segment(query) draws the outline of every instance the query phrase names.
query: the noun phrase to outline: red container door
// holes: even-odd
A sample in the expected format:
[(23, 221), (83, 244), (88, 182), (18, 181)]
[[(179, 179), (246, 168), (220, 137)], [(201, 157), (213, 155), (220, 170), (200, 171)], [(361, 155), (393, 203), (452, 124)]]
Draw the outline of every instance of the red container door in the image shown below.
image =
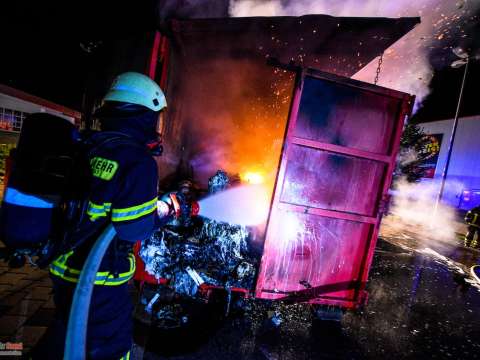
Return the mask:
[(414, 97), (403, 93), (313, 70), (306, 70), (297, 76), (297, 84), (291, 108), (287, 131), (268, 222), (263, 254), (256, 289), (256, 297), (267, 299), (280, 299), (341, 306), (347, 308), (357, 307), (365, 298), (365, 287), (376, 241), (381, 217), (382, 200), (386, 195), (390, 185), (404, 120), (410, 113)]

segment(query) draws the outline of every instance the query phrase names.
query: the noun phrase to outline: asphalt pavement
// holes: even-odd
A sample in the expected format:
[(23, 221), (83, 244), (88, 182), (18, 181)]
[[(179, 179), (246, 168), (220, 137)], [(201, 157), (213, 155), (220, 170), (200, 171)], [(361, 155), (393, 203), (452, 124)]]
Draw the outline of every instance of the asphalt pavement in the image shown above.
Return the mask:
[[(224, 308), (222, 302), (203, 309), (189, 320), (193, 325), (186, 330), (159, 330), (137, 322), (134, 337), (136, 344), (131, 359), (170, 359), (174, 360), (199, 359), (264, 359), (268, 360), (327, 359), (384, 359), (390, 357), (397, 359), (480, 359), (480, 284), (474, 282), (468, 272), (469, 266), (480, 262), (480, 252), (462, 247), (460, 237), (447, 243), (421, 242), (414, 234), (384, 231), (384, 238), (378, 241), (367, 286), (369, 296), (367, 304), (361, 310), (345, 312), (340, 322), (317, 321), (312, 315), (310, 306), (305, 304), (290, 305), (266, 303), (250, 300), (242, 307), (233, 307), (230, 318), (223, 318)], [(42, 335), (52, 318), (54, 310), (48, 273), (28, 266), (21, 269), (8, 269), (3, 262), (0, 266), (0, 342), (22, 342), (25, 356)]]
[[(480, 289), (463, 269), (462, 263), (455, 260), (467, 259), (469, 265), (480, 253), (459, 246), (450, 248), (450, 256), (460, 258), (445, 257), (432, 249), (410, 249), (404, 245), (379, 239), (374, 258), (367, 287), (369, 294), (368, 303), (360, 310), (346, 312), (340, 322), (327, 322), (314, 319), (309, 306), (304, 304), (270, 306), (254, 301), (248, 304), (245, 314), (232, 317), (223, 321), (210, 314), (197, 326), (187, 332), (171, 337), (168, 332), (137, 326), (136, 333), (137, 346), (134, 352), (135, 358), (154, 359), (257, 359), (277, 360), (298, 359), (384, 359), (390, 357), (396, 359), (480, 359)], [(276, 312), (277, 326), (273, 325), (269, 316)]]

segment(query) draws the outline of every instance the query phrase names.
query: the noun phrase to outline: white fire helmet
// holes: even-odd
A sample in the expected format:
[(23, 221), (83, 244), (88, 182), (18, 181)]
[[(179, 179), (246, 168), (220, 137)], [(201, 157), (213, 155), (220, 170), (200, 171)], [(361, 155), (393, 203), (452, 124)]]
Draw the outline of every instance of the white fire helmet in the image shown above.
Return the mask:
[(157, 112), (163, 110), (167, 105), (165, 95), (157, 83), (147, 76), (136, 72), (126, 72), (116, 77), (111, 86), (108, 92), (103, 99), (103, 101), (114, 101), (140, 105)]

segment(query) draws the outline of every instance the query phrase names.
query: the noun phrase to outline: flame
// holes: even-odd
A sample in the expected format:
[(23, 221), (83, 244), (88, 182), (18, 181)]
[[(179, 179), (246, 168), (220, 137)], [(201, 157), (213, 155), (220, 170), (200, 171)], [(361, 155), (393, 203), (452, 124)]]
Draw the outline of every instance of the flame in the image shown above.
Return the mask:
[(263, 173), (259, 172), (248, 171), (246, 172), (240, 176), (242, 181), (253, 185), (262, 184), (265, 182), (265, 177)]

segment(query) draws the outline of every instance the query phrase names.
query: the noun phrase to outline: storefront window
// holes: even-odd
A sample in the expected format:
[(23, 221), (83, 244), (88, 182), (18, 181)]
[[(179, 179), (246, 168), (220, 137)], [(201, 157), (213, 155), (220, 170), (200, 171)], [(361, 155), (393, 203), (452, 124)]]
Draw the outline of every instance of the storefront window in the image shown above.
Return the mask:
[(20, 132), (22, 125), (23, 121), (28, 114), (23, 112), (10, 109), (6, 108), (0, 107), (0, 130), (18, 132)]
[(0, 108), (0, 198), (2, 197), (7, 169), (7, 160), (13, 148), (15, 148), (18, 140), (19, 133), (22, 127), (23, 121), (28, 114), (24, 112), (1, 107)]

